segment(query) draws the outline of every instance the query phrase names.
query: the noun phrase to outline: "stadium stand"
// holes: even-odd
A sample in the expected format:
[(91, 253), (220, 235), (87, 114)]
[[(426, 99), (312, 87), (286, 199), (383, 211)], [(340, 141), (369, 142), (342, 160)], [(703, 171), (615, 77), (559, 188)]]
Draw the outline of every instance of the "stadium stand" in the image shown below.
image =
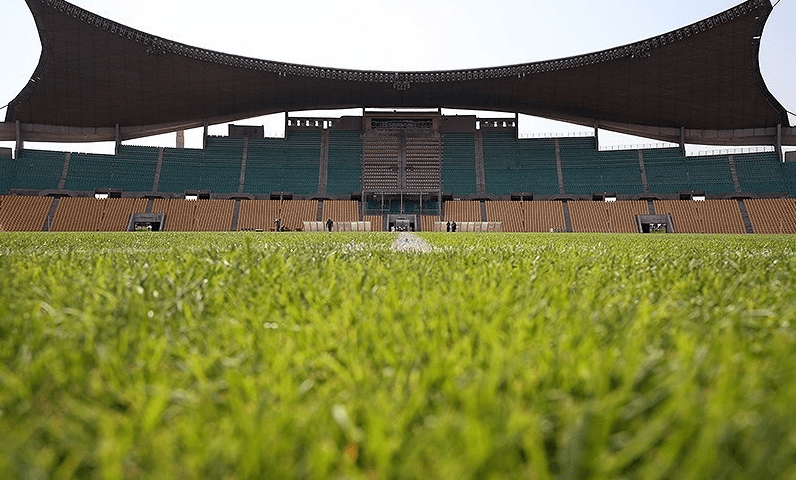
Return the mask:
[(745, 202), (755, 233), (782, 234), (792, 234), (796, 233), (796, 200), (791, 198), (783, 199), (747, 199)]
[[(551, 138), (544, 139), (521, 139), (517, 141), (517, 152), (518, 170), (515, 172), (519, 180), (519, 184), (515, 192), (532, 192), (539, 195), (554, 195), (559, 193), (557, 166), (555, 150), (555, 140)], [(487, 177), (487, 191), (491, 193), (489, 181)]]
[(730, 169), (729, 159), (727, 155), (702, 156), (688, 157), (682, 155), (679, 148), (661, 148), (643, 150), (646, 173), (650, 192), (661, 194), (672, 194), (684, 191), (702, 191), (713, 194), (731, 193), (735, 190)]
[(49, 197), (25, 196), (0, 196), (0, 232), (7, 231), (40, 231), (43, 229), (53, 198)]
[(347, 194), (361, 191), (362, 161), (362, 142), (359, 132), (353, 131), (329, 130), (330, 141), (329, 139), (328, 163), (327, 193), (334, 194)]
[(330, 218), (335, 222), (355, 222), (359, 221), (359, 202), (355, 201), (341, 201), (327, 200), (323, 202), (323, 208), (322, 219), (325, 221)]
[(560, 138), (560, 152), (565, 191), (570, 194), (591, 194), (597, 192), (607, 192), (630, 195), (644, 193), (637, 150), (597, 151), (594, 137)]
[(525, 232), (524, 219), (523, 202), (499, 201), (490, 201), (485, 203), (488, 222), (502, 222), (502, 231), (507, 232)]
[(93, 198), (73, 198), (65, 197), (60, 200), (50, 231), (126, 231), (131, 214), (145, 211), (147, 204), (147, 199), (123, 198), (97, 199)]
[(64, 152), (32, 150), (26, 149), (18, 153), (18, 158), (14, 161), (13, 176), (9, 183), (11, 188), (36, 190), (53, 189), (58, 188), (66, 156)]
[(477, 193), (475, 162), (475, 147), (473, 134), (463, 133), (446, 133), (443, 138), (442, 188), (446, 191), (455, 192), (460, 195), (471, 195)]
[(317, 130), (289, 130), (285, 139), (274, 138), (256, 139), (249, 139), (246, 170), (246, 180), (243, 192), (255, 194), (268, 194), (272, 192), (290, 192), (296, 194), (312, 194), (317, 192), (320, 163), (321, 133)]
[(370, 133), (364, 136), (363, 143), (362, 186), (363, 190), (376, 192), (394, 190), (399, 189), (398, 158), (398, 146), (399, 140), (397, 136), (381, 135)]
[(166, 213), (166, 218), (164, 231), (229, 231), (231, 227), (234, 204), (234, 200), (200, 200), (194, 201), (182, 199), (155, 199), (152, 210), (156, 213)]
[(441, 182), (441, 158), (442, 148), (439, 136), (407, 136), (405, 143), (406, 171), (406, 190), (418, 192), (430, 192), (440, 190)]
[(238, 224), (238, 230), (244, 231), (249, 230), (271, 231), (275, 229), (275, 220), (279, 218), (281, 201), (277, 200), (246, 200), (241, 202)]
[(589, 201), (572, 201), (568, 203), (574, 232), (632, 233), (638, 233), (638, 226), (636, 220), (636, 215), (645, 215), (649, 214), (647, 201), (621, 201), (611, 202)]
[[(363, 215), (363, 221), (367, 221), (371, 223), (371, 231), (382, 231), (384, 230), (383, 226), (384, 222), (382, 215)], [(432, 218), (438, 218), (437, 216)]]
[(783, 180), (783, 171), (781, 163), (774, 152), (767, 153), (733, 155), (738, 178), (740, 183), (741, 191), (746, 192), (780, 192), (785, 193), (787, 189)]
[(680, 233), (745, 233), (745, 229), (738, 205), (735, 200), (717, 200), (695, 201), (667, 200), (655, 200), (654, 205), (656, 214), (671, 214), (675, 232)]
[(445, 221), (454, 221), (459, 222), (463, 221), (468, 222), (481, 222), (480, 202), (474, 201), (447, 201), (445, 204)]
[(317, 221), (318, 202), (313, 200), (291, 200), (282, 202), (280, 212), (280, 217), (284, 226), (290, 230), (302, 230), (304, 221)]
[(189, 190), (203, 190), (222, 193), (236, 192), (238, 190), (243, 148), (243, 139), (224, 137), (208, 137), (206, 148), (201, 150), (178, 148), (165, 148), (160, 182), (158, 190), (162, 192), (180, 193)]
[(513, 131), (500, 131), (496, 132), (483, 132), (483, 150), (485, 179), (487, 192), (498, 195), (507, 195), (512, 192), (529, 191), (524, 185), (527, 179), (520, 175), (517, 151), (517, 142)]
[(566, 223), (563, 211), (562, 203), (557, 201), (534, 201), (530, 202), (523, 202), (525, 228), (527, 232), (546, 232), (555, 231), (560, 232), (566, 230)]
[(420, 215), (420, 231), (433, 231), (435, 223), (439, 221), (439, 216), (433, 215)]

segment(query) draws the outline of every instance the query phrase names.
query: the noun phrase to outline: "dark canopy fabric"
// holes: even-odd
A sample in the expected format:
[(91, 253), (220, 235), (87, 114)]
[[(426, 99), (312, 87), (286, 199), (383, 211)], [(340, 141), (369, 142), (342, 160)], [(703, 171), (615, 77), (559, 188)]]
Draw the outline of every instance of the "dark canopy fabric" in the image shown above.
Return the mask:
[(597, 122), (612, 129), (639, 132), (664, 128), (668, 132), (685, 129), (720, 132), (788, 126), (787, 112), (765, 87), (758, 64), (759, 41), (772, 6), (769, 0), (751, 0), (697, 23), (636, 43), (585, 55), (549, 61), (498, 67), (451, 71), (397, 72), (351, 70), (299, 65), (248, 58), (192, 47), (141, 32), (101, 17), (62, 0), (27, 0), (36, 22), (43, 47), (39, 65), (29, 83), (8, 107), (6, 122), (30, 125), (28, 132), (48, 131), (47, 126), (58, 126), (61, 137), (87, 138), (94, 131), (109, 131), (119, 125), (132, 137), (279, 112), (357, 107), (435, 107), (514, 112), (592, 125)]

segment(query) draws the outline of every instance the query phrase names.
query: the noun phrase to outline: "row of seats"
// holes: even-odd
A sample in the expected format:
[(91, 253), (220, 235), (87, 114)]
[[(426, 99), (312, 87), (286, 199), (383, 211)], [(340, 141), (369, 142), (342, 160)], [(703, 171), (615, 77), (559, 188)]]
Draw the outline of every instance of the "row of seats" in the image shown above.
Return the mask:
[[(573, 232), (637, 232), (636, 214), (670, 214), (676, 233), (745, 233), (746, 229), (738, 200), (689, 201), (685, 200), (654, 200), (651, 211), (648, 201), (622, 201), (612, 202), (568, 201), (567, 205)], [(127, 198), (115, 199), (73, 198), (66, 197), (59, 200), (52, 221), (48, 224), (47, 215), (56, 200), (50, 197), (22, 196), (0, 196), (0, 231), (120, 231), (126, 229), (131, 214), (145, 212), (148, 200)], [(165, 231), (226, 231), (231, 230), (235, 200), (210, 200), (154, 199), (152, 213), (166, 213)], [(493, 201), (483, 203), (487, 222), (501, 222), (503, 231), (514, 232), (566, 231), (565, 205), (558, 201), (535, 201), (523, 202)], [(282, 225), (291, 230), (301, 229), (304, 221), (317, 221), (319, 202), (308, 200), (241, 200), (237, 226), (239, 230), (274, 230), (277, 217)], [(777, 199), (748, 199), (744, 202), (753, 230), (758, 233), (796, 233), (796, 199), (781, 198)], [(477, 201), (447, 201), (443, 221), (482, 222), (482, 203)], [(359, 222), (359, 201), (323, 201), (322, 219), (332, 218), (335, 222)], [(421, 230), (428, 230), (441, 219), (435, 215), (424, 215), (421, 219)], [(374, 231), (382, 230), (383, 216), (375, 215), (362, 218), (372, 223)]]
[(131, 214), (145, 211), (147, 204), (147, 199), (124, 198), (99, 200), (92, 198), (67, 198), (60, 199), (51, 227), (49, 231), (126, 231)]
[[(597, 151), (594, 137), (516, 139), (512, 131), (481, 132), (486, 194), (505, 195), (516, 192), (532, 192), (539, 196), (559, 194), (559, 179), (556, 156), (558, 145), (564, 193), (587, 195), (600, 191), (634, 195), (647, 191), (653, 194), (675, 194), (681, 191), (704, 191), (709, 194), (725, 194), (739, 190), (745, 192), (796, 194), (796, 163), (781, 163), (775, 152), (684, 157), (678, 147), (635, 150)], [(244, 140), (230, 137), (208, 137), (206, 149), (164, 148), (160, 176), (156, 183), (159, 148), (121, 145), (118, 155), (71, 153), (23, 149), (16, 160), (0, 159), (0, 194), (12, 189), (92, 191), (99, 188), (110, 188), (133, 192), (157, 191), (175, 193), (191, 190), (209, 190), (219, 194), (239, 192)], [(289, 130), (286, 138), (249, 139), (243, 193), (264, 194), (283, 191), (298, 194), (318, 193), (322, 130)], [(399, 186), (398, 156), (402, 137), (366, 134), (364, 139), (355, 131), (329, 130), (327, 193), (346, 194), (364, 189), (369, 191), (396, 190)], [(440, 189), (464, 196), (477, 193), (476, 174), (475, 135), (471, 133), (448, 133), (439, 137), (409, 137), (405, 139), (406, 168), (405, 189), (432, 191)]]

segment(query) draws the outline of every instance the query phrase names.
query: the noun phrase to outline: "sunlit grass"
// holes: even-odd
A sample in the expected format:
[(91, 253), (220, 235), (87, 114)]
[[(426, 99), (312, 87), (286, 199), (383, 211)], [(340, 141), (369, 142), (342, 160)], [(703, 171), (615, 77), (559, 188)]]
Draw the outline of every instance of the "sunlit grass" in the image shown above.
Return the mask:
[(671, 236), (543, 234), (420, 234), (433, 248), (429, 253), (392, 251), (393, 234), (278, 234), (256, 233), (192, 234), (49, 234), (0, 234), (0, 472), (18, 478), (796, 478), (796, 374), (793, 365), (796, 354), (796, 239), (784, 236)]

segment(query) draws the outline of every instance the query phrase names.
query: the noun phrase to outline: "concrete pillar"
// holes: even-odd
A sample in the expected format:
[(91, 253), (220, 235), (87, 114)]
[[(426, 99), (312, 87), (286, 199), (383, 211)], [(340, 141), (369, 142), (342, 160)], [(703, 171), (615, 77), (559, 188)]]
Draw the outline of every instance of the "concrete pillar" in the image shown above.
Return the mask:
[(176, 132), (176, 148), (185, 148), (185, 137), (184, 132), (185, 131), (181, 130)]
[(15, 158), (19, 158), (20, 154), (24, 148), (24, 142), (22, 138), (21, 128), (21, 124), (18, 119), (16, 122), (16, 133), (15, 131), (16, 140), (15, 151), (16, 149)]

